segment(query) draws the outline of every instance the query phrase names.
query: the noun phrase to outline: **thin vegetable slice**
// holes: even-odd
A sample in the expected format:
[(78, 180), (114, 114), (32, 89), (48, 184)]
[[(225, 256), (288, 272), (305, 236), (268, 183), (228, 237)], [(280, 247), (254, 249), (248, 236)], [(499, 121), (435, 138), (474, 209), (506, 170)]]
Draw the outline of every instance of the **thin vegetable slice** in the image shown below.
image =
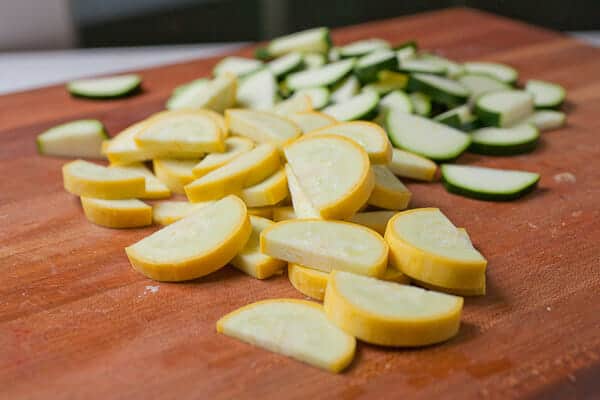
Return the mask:
[(102, 123), (98, 120), (87, 119), (72, 121), (53, 127), (38, 135), (36, 140), (38, 151), (41, 154), (62, 157), (71, 157), (94, 158), (98, 159), (103, 158), (101, 149), (103, 141), (109, 138)]
[(139, 89), (142, 81), (140, 75), (131, 74), (126, 75), (114, 76), (102, 78), (84, 79), (72, 81), (67, 84), (67, 88), (70, 94), (81, 97), (101, 99), (105, 99), (122, 97), (130, 94)]
[(476, 153), (494, 155), (511, 155), (524, 153), (533, 151), (537, 145), (539, 138), (539, 130), (531, 124), (523, 124), (510, 128), (494, 128), (492, 127), (479, 129), (471, 133), (472, 141), (469, 150)]
[(386, 165), (375, 165), (371, 166), (375, 177), (375, 185), (367, 204), (380, 208), (392, 210), (402, 210), (407, 208), (412, 195), (408, 189), (390, 170)]
[(168, 225), (178, 221), (202, 207), (212, 204), (215, 202), (193, 203), (185, 201), (164, 201), (153, 204), (152, 211), (152, 218), (155, 223), (161, 225)]
[(498, 91), (487, 93), (479, 97), (475, 105), (475, 114), (485, 123), (492, 126), (504, 127), (509, 126), (533, 113), (533, 96), (528, 92), (517, 90), (510, 90), (506, 91)]
[(379, 71), (388, 70), (394, 71), (398, 69), (398, 62), (394, 51), (387, 49), (383, 49), (369, 53), (359, 58), (354, 67), (354, 72), (361, 82), (365, 84), (373, 82), (377, 80)]
[(224, 140), (226, 147), (224, 153), (214, 153), (206, 155), (202, 160), (193, 167), (192, 172), (194, 177), (198, 178), (226, 164), (238, 156), (250, 150), (254, 147), (254, 143), (252, 140), (242, 137), (230, 137)]
[(234, 56), (230, 56), (224, 58), (214, 67), (213, 72), (215, 76), (219, 76), (228, 73), (235, 75), (237, 77), (242, 77), (256, 71), (264, 65), (261, 61), (249, 58), (240, 57)]
[(379, 100), (379, 95), (373, 91), (366, 91), (353, 97), (342, 103), (332, 105), (323, 109), (323, 112), (339, 121), (349, 121), (362, 119), (367, 120), (371, 119), (375, 117)]
[(297, 124), (301, 129), (304, 134), (329, 126), (338, 123), (335, 119), (323, 113), (312, 111), (307, 112), (294, 113), (287, 116), (287, 118), (291, 120)]
[(425, 181), (432, 181), (438, 166), (432, 161), (424, 157), (409, 152), (394, 148), (392, 154), (392, 160), (388, 166), (388, 167), (396, 176)]
[(408, 88), (413, 91), (418, 91), (427, 95), (432, 99), (438, 102), (451, 106), (455, 106), (466, 102), (470, 93), (468, 89), (460, 83), (451, 79), (431, 74), (421, 73), (415, 73), (410, 76), (408, 84)]
[(145, 180), (145, 193), (139, 198), (146, 199), (160, 199), (170, 197), (171, 193), (170, 189), (163, 183), (142, 163), (131, 163), (133, 164), (110, 166), (110, 168), (116, 168), (134, 172), (144, 176)]
[(465, 62), (463, 65), (467, 73), (480, 74), (488, 75), (502, 82), (509, 84), (513, 84), (517, 81), (518, 73), (515, 69), (507, 65), (489, 62)]
[(301, 130), (297, 125), (288, 119), (279, 115), (273, 113), (261, 111), (241, 109), (228, 109), (225, 114), (226, 121), (232, 134), (246, 137), (258, 143), (271, 143), (281, 147), (301, 135)]
[(317, 27), (277, 38), (272, 40), (265, 48), (259, 48), (256, 52), (256, 57), (262, 59), (281, 56), (292, 52), (309, 53), (315, 53), (326, 54), (329, 50), (331, 43), (329, 29), (325, 27)]
[(97, 225), (112, 228), (133, 228), (147, 226), (152, 223), (152, 207), (137, 199), (117, 200), (96, 199), (82, 196), (81, 201), (82, 207), (85, 215), (88, 220)]
[(525, 90), (533, 95), (535, 108), (557, 108), (563, 103), (566, 95), (565, 89), (561, 85), (539, 80), (528, 80), (525, 86)]
[(229, 73), (225, 73), (207, 82), (201, 82), (187, 88), (181, 92), (171, 97), (166, 104), (167, 109), (171, 110), (188, 109), (193, 109), (195, 110), (205, 108), (221, 113), (226, 109), (232, 107), (236, 103), (237, 81), (235, 75)]
[(193, 173), (193, 168), (197, 165), (198, 160), (157, 159), (156, 159), (153, 162), (154, 171), (158, 179), (168, 187), (172, 192), (180, 194), (185, 194), (184, 186), (196, 179)]
[(354, 60), (352, 59), (340, 61), (325, 65), (322, 67), (293, 73), (287, 76), (285, 81), (288, 88), (292, 90), (297, 90), (305, 88), (318, 87), (325, 87), (333, 85), (341, 80), (351, 72), (354, 65)]
[(344, 46), (339, 48), (339, 52), (340, 56), (346, 58), (355, 57), (359, 57), (368, 54), (377, 50), (388, 49), (390, 48), (390, 43), (382, 39), (374, 38), (365, 39), (350, 43)]
[(240, 84), (236, 94), (237, 106), (251, 109), (262, 110), (267, 110), (273, 108), (277, 100), (277, 84), (275, 76), (269, 69), (265, 68), (248, 75)]
[(287, 198), (289, 193), (288, 188), (285, 170), (283, 168), (278, 171), (258, 184), (243, 189), (240, 196), (244, 201), (248, 207), (262, 207), (274, 205)]

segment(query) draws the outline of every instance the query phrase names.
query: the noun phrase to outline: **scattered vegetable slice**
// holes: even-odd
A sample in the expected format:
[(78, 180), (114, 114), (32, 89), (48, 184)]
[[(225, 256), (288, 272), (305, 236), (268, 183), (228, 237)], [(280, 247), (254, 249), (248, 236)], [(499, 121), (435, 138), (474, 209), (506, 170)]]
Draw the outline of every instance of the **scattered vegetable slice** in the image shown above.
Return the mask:
[(101, 99), (105, 99), (121, 97), (128, 95), (135, 91), (140, 87), (142, 80), (139, 75), (131, 74), (126, 75), (114, 76), (104, 78), (84, 79), (72, 81), (67, 84), (67, 89), (72, 95), (81, 97)]
[(87, 120), (78, 120), (69, 122), (53, 127), (38, 135), (36, 142), (39, 154), (63, 157), (103, 158), (101, 149), (103, 141), (109, 138), (102, 123), (97, 120), (85, 119)]
[(147, 226), (152, 223), (152, 207), (137, 199), (117, 200), (112, 200), (98, 199), (82, 196), (81, 199), (82, 208), (87, 219), (97, 225), (112, 228), (133, 228)]

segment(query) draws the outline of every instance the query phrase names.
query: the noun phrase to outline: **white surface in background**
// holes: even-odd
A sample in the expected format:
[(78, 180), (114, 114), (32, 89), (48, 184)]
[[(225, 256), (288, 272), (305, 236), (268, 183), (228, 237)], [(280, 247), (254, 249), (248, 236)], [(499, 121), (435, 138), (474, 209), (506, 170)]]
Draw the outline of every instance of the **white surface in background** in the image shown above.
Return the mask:
[(583, 41), (587, 43), (588, 44), (598, 47), (600, 47), (600, 31), (576, 31), (574, 32), (570, 32), (570, 34)]
[(193, 45), (120, 48), (86, 49), (51, 51), (0, 53), (0, 94), (2, 94), (45, 86), (79, 78), (105, 74), (112, 74), (134, 69), (138, 69), (195, 59), (204, 58), (218, 55), (241, 47), (244, 43)]

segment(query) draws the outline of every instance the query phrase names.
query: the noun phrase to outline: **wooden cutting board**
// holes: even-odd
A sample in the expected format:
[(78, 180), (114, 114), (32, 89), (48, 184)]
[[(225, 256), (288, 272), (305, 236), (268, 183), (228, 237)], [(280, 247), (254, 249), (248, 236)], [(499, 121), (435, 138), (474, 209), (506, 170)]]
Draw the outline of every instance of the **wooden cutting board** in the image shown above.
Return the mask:
[(539, 190), (518, 201), (505, 203), (475, 201), (449, 194), (437, 183), (408, 183), (414, 194), (413, 207), (439, 206), (456, 224), (467, 228), (475, 244), (489, 260), (487, 296), (466, 299), (462, 328), (458, 336), (445, 344), (414, 350), (390, 350), (360, 343), (355, 361), (344, 374), (334, 375), (215, 333), (215, 321), (225, 313), (255, 300), (280, 297), (302, 298), (283, 276), (265, 281), (254, 280), (229, 267), (197, 281), (175, 284), (153, 282), (132, 270), (122, 249), (157, 229), (112, 230), (94, 226), (85, 219), (77, 199), (63, 191), (60, 169), (65, 160), (37, 156), (34, 141), (36, 134), (53, 125), (76, 118), (92, 117), (102, 120), (112, 134), (161, 109), (174, 86), (209, 73), (217, 58), (140, 71), (144, 79), (144, 93), (118, 101), (94, 101), (70, 98), (62, 85), (0, 97), (0, 399), (112, 399), (199, 398), (216, 399), (413, 398), (417, 399), (520, 398), (600, 398), (600, 51), (560, 34), (467, 9), (454, 9), (335, 30), (336, 44), (374, 36), (397, 42), (416, 38), (422, 47), (459, 60), (480, 59), (509, 63), (519, 69), (522, 80), (534, 77), (558, 82), (568, 89), (568, 127), (543, 134), (542, 145), (532, 154), (514, 157), (486, 157), (468, 154), (460, 158), (460, 163), (539, 171), (542, 175)]

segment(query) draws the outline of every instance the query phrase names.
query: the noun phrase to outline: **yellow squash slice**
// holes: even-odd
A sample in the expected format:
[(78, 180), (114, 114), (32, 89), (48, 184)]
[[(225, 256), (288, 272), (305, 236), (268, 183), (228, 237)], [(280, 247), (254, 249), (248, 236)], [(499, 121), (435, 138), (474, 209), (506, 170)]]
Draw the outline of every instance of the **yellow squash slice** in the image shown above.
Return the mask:
[(279, 115), (273, 113), (261, 111), (245, 109), (230, 109), (226, 111), (225, 116), (229, 129), (232, 134), (249, 138), (258, 143), (272, 143), (280, 147), (300, 136), (301, 132), (300, 128), (292, 121)]
[(196, 178), (203, 176), (212, 171), (226, 164), (242, 153), (252, 150), (254, 146), (254, 142), (249, 139), (241, 137), (230, 137), (224, 140), (226, 148), (224, 153), (214, 153), (206, 155), (192, 170), (193, 173)]
[(272, 219), (273, 211), (273, 207), (256, 207), (252, 208), (248, 208), (248, 214), (252, 216), (255, 216), (264, 218), (268, 219)]
[(272, 210), (272, 217), (273, 221), (278, 222), (297, 218), (293, 207), (291, 206), (281, 206), (279, 207), (273, 207)]
[(386, 227), (388, 222), (396, 213), (395, 211), (368, 211), (356, 213), (352, 218), (351, 216), (347, 221), (367, 227), (379, 233), (379, 234), (384, 235)]
[(304, 134), (315, 131), (317, 130), (337, 123), (337, 121), (332, 117), (326, 114), (320, 112), (312, 111), (306, 112), (298, 112), (287, 115), (287, 118), (291, 120), (297, 124), (301, 129)]
[(272, 111), (276, 114), (286, 117), (291, 114), (299, 112), (310, 112), (313, 108), (310, 99), (307, 95), (297, 95), (289, 98), (275, 105)]
[(390, 247), (390, 262), (403, 273), (416, 280), (443, 290), (466, 293), (478, 293), (483, 294), (485, 290), (485, 273), (487, 261), (473, 246), (463, 233), (453, 225), (439, 209), (433, 208), (423, 208), (405, 211), (398, 214), (389, 221), (386, 232), (385, 238)]
[(227, 264), (245, 245), (250, 236), (252, 228), (250, 223), (245, 204), (235, 196), (230, 196), (205, 207), (200, 208), (182, 219), (160, 230), (125, 249), (128, 257), (134, 268), (151, 279), (159, 281), (181, 281), (199, 278), (219, 269)]
[(150, 119), (137, 134), (134, 139), (139, 147), (156, 151), (166, 151), (178, 158), (178, 151), (186, 154), (190, 152), (200, 153), (205, 152), (225, 152), (224, 133), (213, 117), (206, 114), (192, 111), (169, 111)]
[(392, 158), (392, 147), (385, 131), (378, 125), (372, 122), (360, 121), (354, 121), (335, 124), (312, 132), (308, 135), (338, 135), (343, 136), (354, 141), (363, 147), (368, 154), (372, 164), (388, 164)]
[[(288, 164), (296, 178), (299, 188), (303, 192), (312, 208), (316, 211), (318, 216), (325, 219), (345, 219), (350, 217), (365, 205), (374, 187), (374, 177), (367, 153), (355, 142), (339, 135), (315, 135), (304, 137), (285, 147), (284, 151)], [(290, 190), (295, 208), (294, 190)], [(304, 218), (300, 214), (296, 211), (299, 217)], [(288, 173), (288, 183), (290, 178)]]
[(329, 319), (346, 332), (365, 342), (385, 346), (399, 346), (408, 347), (423, 346), (441, 342), (450, 339), (458, 333), (463, 302), (463, 298), (421, 289), (416, 287), (383, 281), (342, 271), (334, 271), (330, 275), (324, 301), (324, 309)]
[(111, 165), (110, 168), (115, 168), (130, 171), (141, 174), (145, 177), (145, 194), (139, 197), (143, 199), (161, 199), (171, 197), (171, 190), (164, 184), (142, 163), (138, 162), (132, 164), (120, 165)]
[(234, 106), (236, 101), (237, 85), (237, 78), (234, 74), (225, 73), (213, 79), (205, 85), (195, 85), (174, 98), (168, 102), (167, 107), (171, 110), (177, 110), (186, 109), (190, 110), (205, 109), (209, 109), (221, 113), (226, 109)]
[[(111, 164), (126, 164), (143, 161), (150, 160), (157, 158), (174, 158), (175, 154), (169, 152), (162, 149), (155, 149), (153, 150), (142, 148), (136, 143), (135, 138), (139, 132), (143, 130), (146, 125), (152, 118), (139, 122), (129, 127), (108, 141), (103, 142), (102, 151), (107, 157)], [(202, 152), (182, 151), (177, 151), (176, 157), (184, 159), (199, 159), (203, 154)], [(163, 113), (159, 113), (154, 116), (159, 116)]]
[(258, 279), (265, 279), (277, 274), (281, 274), (286, 262), (274, 258), (264, 254), (260, 250), (260, 235), (263, 230), (273, 224), (273, 222), (265, 218), (254, 216), (250, 216), (250, 222), (252, 226), (252, 232), (245, 246), (231, 262), (233, 266), (251, 276)]
[(418, 180), (429, 181), (433, 180), (438, 166), (432, 161), (426, 158), (409, 152), (394, 148), (392, 154), (392, 160), (388, 165), (389, 169), (397, 176)]
[(367, 204), (385, 209), (394, 210), (402, 210), (407, 208), (411, 198), (411, 193), (408, 189), (390, 170), (386, 165), (374, 165), (371, 167), (375, 176), (375, 185)]
[(220, 167), (197, 179), (185, 186), (185, 191), (188, 198), (191, 202), (195, 202), (219, 199), (229, 194), (239, 194), (243, 189), (259, 183), (277, 171), (281, 166), (279, 151), (274, 145), (265, 143), (258, 146), (252, 150), (242, 154), (235, 158), (230, 162)]
[(355, 339), (330, 322), (325, 315), (322, 306), (313, 302), (293, 299), (274, 299), (257, 302), (243, 307), (226, 315), (219, 320), (216, 327), (218, 332), (240, 340), (295, 359), (331, 372), (339, 372), (349, 365), (353, 359), (356, 345)]
[(285, 199), (289, 193), (285, 171), (282, 167), (280, 170), (258, 184), (251, 186), (242, 190), (240, 198), (242, 198), (248, 207), (261, 207), (274, 205)]
[(344, 270), (371, 276), (381, 276), (384, 272), (387, 265), (388, 247), (379, 234), (367, 228), (346, 222), (334, 221), (299, 219), (279, 222), (265, 229), (261, 235), (261, 251), (271, 256), (288, 262), (299, 263), (327, 272), (334, 270)]
[(102, 199), (129, 199), (143, 196), (145, 192), (145, 177), (135, 172), (113, 169), (82, 160), (75, 160), (64, 165), (62, 169), (64, 187), (68, 192), (76, 195)]
[(168, 225), (178, 221), (200, 208), (215, 203), (211, 201), (202, 203), (190, 203), (186, 201), (164, 201), (155, 203), (152, 208), (154, 223), (161, 225)]
[(301, 187), (297, 177), (289, 164), (285, 164), (285, 169), (289, 192), (292, 200), (294, 216), (293, 218), (321, 218), (320, 213), (315, 209), (304, 191)]
[(198, 160), (157, 159), (156, 158), (153, 162), (154, 171), (158, 179), (166, 185), (171, 190), (175, 193), (181, 194), (185, 193), (184, 187), (195, 179), (192, 171), (194, 166), (198, 164)]
[(147, 226), (152, 224), (152, 207), (137, 199), (117, 200), (108, 200), (85, 197), (81, 197), (81, 202), (86, 218), (93, 223), (102, 226), (112, 228), (133, 228)]

